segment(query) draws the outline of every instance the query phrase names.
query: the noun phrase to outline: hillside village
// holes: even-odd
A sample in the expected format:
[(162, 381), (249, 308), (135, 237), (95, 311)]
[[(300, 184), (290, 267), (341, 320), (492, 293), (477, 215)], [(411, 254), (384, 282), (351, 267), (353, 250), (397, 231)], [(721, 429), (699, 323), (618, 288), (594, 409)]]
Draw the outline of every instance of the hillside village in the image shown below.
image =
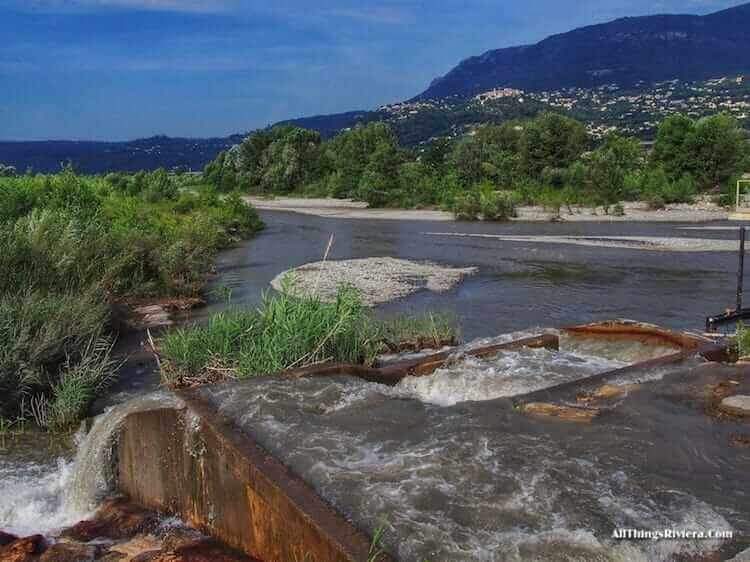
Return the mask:
[(674, 80), (648, 85), (642, 83), (633, 88), (624, 89), (613, 83), (593, 88), (573, 88), (536, 92), (501, 87), (480, 93), (467, 100), (456, 97), (432, 100), (420, 99), (381, 106), (377, 111), (385, 121), (399, 126), (429, 114), (474, 114), (474, 122), (454, 127), (435, 136), (458, 136), (468, 133), (487, 118), (500, 112), (507, 114), (512, 107), (532, 103), (540, 108), (570, 115), (585, 123), (590, 134), (600, 139), (610, 132), (632, 135), (647, 141), (653, 139), (659, 122), (669, 115), (681, 114), (696, 118), (723, 112), (731, 114), (744, 127), (750, 126), (750, 85), (744, 76), (717, 78), (701, 82), (689, 82)]

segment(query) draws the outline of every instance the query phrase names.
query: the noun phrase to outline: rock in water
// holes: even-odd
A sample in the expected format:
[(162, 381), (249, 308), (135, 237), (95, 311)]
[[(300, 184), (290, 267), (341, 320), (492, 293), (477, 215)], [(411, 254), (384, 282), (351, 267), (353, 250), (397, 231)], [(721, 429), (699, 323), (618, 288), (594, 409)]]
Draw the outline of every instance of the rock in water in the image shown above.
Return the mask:
[(105, 502), (93, 519), (78, 523), (65, 533), (67, 537), (86, 542), (98, 538), (119, 539), (128, 538), (140, 533), (145, 533), (158, 526), (158, 519), (154, 513), (129, 503), (123, 499), (117, 498)]
[(0, 548), (0, 562), (31, 562), (37, 559), (37, 556), (45, 550), (45, 541), (43, 536), (39, 535), (32, 536), (18, 539)]
[(56, 543), (43, 553), (38, 562), (93, 562), (97, 559), (99, 552), (98, 547), (93, 545), (86, 545), (75, 543)]
[(718, 408), (727, 413), (732, 415), (745, 417), (750, 416), (750, 396), (746, 395), (734, 395), (723, 399)]

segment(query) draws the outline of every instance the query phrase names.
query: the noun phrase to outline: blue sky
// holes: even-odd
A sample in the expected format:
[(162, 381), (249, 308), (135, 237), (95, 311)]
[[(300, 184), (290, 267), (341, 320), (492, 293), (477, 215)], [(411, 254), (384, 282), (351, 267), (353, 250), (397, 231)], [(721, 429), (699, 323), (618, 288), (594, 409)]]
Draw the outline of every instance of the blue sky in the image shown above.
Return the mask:
[(729, 0), (386, 0), (378, 2), (343, 0), (0, 0), (0, 140), (78, 139), (121, 140), (160, 134), (175, 136), (219, 136), (251, 130), (285, 118), (367, 108), (411, 97), (463, 59), (490, 49), (538, 41), (547, 35), (624, 16), (660, 13), (705, 13), (743, 3)]

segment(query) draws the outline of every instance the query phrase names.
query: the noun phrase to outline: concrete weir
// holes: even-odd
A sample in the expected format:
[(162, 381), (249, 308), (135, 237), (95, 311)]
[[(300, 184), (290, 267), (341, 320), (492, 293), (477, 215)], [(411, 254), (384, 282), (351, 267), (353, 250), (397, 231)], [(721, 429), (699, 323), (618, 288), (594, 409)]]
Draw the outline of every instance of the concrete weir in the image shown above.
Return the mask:
[[(372, 539), (336, 510), (307, 483), (227, 417), (197, 389), (177, 391), (184, 405), (132, 413), (125, 419), (116, 447), (118, 489), (138, 504), (166, 513), (175, 514), (205, 533), (240, 551), (265, 562), (311, 561), (326, 562), (378, 560), (384, 562), (396, 559), (387, 554), (372, 557)], [(549, 401), (568, 392), (600, 386), (628, 370), (654, 368), (700, 354), (709, 360), (724, 360), (724, 345), (696, 336), (632, 322), (615, 321), (563, 329), (557, 334), (545, 334), (484, 347), (463, 349), (461, 355), (480, 358), (522, 348), (557, 349), (564, 337), (578, 344), (609, 345), (613, 342), (626, 342), (661, 351), (644, 362), (512, 398), (519, 405), (532, 402)], [(368, 381), (393, 386), (406, 377), (425, 377), (457, 359), (451, 350), (414, 359), (371, 368), (348, 365), (325, 365), (282, 373), (276, 376), (295, 378), (353, 375)]]
[[(241, 434), (209, 406), (185, 392), (186, 408), (179, 410), (168, 408), (131, 415), (126, 419), (118, 445), (118, 487), (135, 502), (161, 512), (177, 514), (194, 527), (255, 558), (265, 561), (309, 560), (339, 562), (367, 560), (371, 540), (335, 511), (304, 482), (245, 435)], [(384, 554), (378, 560), (385, 562), (392, 559)]]

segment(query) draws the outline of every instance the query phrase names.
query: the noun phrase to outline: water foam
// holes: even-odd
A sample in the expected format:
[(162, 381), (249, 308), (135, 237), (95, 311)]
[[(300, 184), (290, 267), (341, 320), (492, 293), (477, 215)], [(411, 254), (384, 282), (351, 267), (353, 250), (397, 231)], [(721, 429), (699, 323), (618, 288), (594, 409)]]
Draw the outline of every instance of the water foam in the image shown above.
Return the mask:
[(63, 496), (72, 474), (72, 463), (61, 458), (57, 462), (45, 465), (35, 463), (23, 465), (12, 463), (0, 463), (0, 529), (21, 536), (46, 532), (72, 525), (87, 514), (71, 512), (64, 508)]
[(40, 534), (51, 535), (90, 516), (102, 498), (111, 488), (113, 476), (112, 455), (114, 441), (125, 417), (131, 413), (157, 408), (180, 405), (180, 401), (172, 395), (164, 392), (157, 392), (113, 407), (95, 419), (93, 426), (87, 435), (81, 429), (77, 436), (77, 451), (74, 460), (61, 458), (44, 463), (36, 463), (0, 461), (0, 529), (18, 535)]
[(582, 378), (624, 366), (624, 362), (569, 352), (540, 349), (524, 349), (519, 351), (505, 352), (488, 359), (465, 357), (427, 377), (406, 377), (395, 387), (405, 396), (441, 406), (451, 406), (461, 402), (490, 400), (523, 394), (558, 384)]
[(578, 350), (539, 350), (508, 351), (487, 359), (456, 357), (456, 362), (428, 377), (409, 379), (393, 388), (346, 377), (290, 380), (271, 378), (204, 390), (223, 414), (235, 420), (356, 524), (366, 529), (385, 527), (385, 547), (405, 560), (516, 561), (598, 560), (611, 562), (668, 561), (683, 556), (706, 556), (722, 545), (717, 541), (619, 541), (611, 537), (614, 528), (699, 529), (732, 529), (720, 508), (708, 504), (679, 480), (655, 481), (648, 457), (619, 453), (639, 450), (647, 425), (638, 425), (616, 436), (617, 447), (601, 446), (602, 433), (610, 435), (614, 428), (604, 425), (575, 430), (533, 422), (502, 401), (487, 405), (484, 400), (521, 393), (623, 366), (620, 360), (589, 356)]

